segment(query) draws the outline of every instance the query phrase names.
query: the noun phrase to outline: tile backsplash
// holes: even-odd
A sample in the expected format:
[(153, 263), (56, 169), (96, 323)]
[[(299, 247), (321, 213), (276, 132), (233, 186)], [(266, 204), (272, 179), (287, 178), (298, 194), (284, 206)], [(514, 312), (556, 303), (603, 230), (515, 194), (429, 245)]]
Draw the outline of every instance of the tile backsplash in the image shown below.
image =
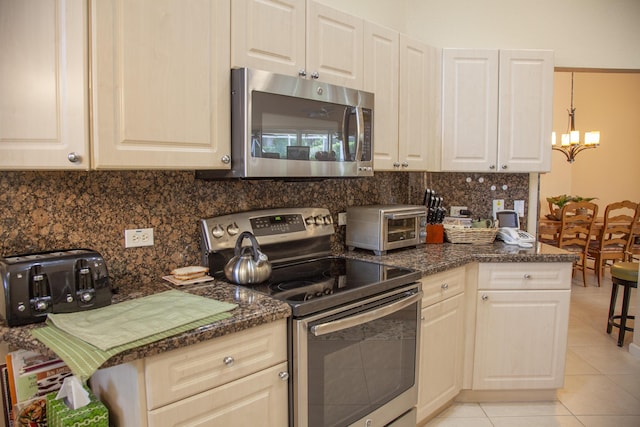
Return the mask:
[[(491, 198), (503, 198), (507, 200), (526, 199), (528, 194), (528, 174), (499, 174), (500, 178), (489, 180), (500, 184), (500, 190), (492, 192), (487, 185), (478, 183), (479, 175), (451, 173), (407, 173), (381, 172), (370, 178), (305, 181), (259, 180), (206, 181), (196, 180), (193, 171), (32, 171), (24, 172), (2, 171), (0, 175), (0, 250), (2, 255), (77, 247), (96, 249), (106, 260), (113, 282), (117, 287), (119, 281), (149, 283), (178, 266), (200, 263), (199, 219), (241, 211), (280, 207), (315, 206), (328, 207), (337, 223), (337, 215), (351, 205), (421, 203), (425, 187), (433, 188), (445, 196), (444, 206), (464, 204), (477, 216), (485, 217), (491, 212)], [(155, 246), (124, 249), (124, 229), (154, 228)], [(337, 232), (333, 242), (334, 250), (341, 251), (344, 245), (344, 227), (336, 226)], [(508, 190), (502, 190), (502, 182), (508, 183)]]

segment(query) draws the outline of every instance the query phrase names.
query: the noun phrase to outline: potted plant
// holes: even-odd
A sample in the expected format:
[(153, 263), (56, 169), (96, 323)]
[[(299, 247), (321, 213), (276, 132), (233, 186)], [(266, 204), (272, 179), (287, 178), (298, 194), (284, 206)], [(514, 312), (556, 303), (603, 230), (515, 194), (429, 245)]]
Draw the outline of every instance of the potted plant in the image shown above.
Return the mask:
[[(574, 196), (563, 194), (563, 195), (551, 197), (547, 197), (550, 213), (550, 214), (546, 216), (550, 219), (559, 220), (561, 219), (561, 212), (563, 207), (567, 204), (571, 202), (576, 202), (591, 201), (597, 198), (593, 197)], [(554, 208), (555, 205), (558, 208)]]

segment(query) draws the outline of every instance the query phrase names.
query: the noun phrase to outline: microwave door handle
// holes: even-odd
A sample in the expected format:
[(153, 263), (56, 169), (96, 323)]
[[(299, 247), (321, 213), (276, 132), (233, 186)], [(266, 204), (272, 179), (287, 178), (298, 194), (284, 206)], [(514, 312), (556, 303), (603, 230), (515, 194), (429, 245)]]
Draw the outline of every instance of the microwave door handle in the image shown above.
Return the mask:
[(355, 107), (356, 115), (356, 124), (357, 130), (356, 141), (356, 156), (355, 161), (360, 162), (362, 158), (362, 155), (364, 143), (364, 115), (362, 107)]
[(338, 320), (321, 324), (315, 325), (310, 328), (310, 332), (315, 336), (320, 336), (346, 329), (359, 325), (384, 317), (397, 311), (399, 311), (421, 300), (422, 296), (422, 291), (397, 301), (390, 304), (384, 305), (376, 309), (353, 316), (351, 316)]
[(352, 107), (345, 107), (343, 113), (342, 128), (343, 140), (342, 145), (343, 157), (344, 161), (350, 161), (351, 157), (349, 151), (349, 129)]

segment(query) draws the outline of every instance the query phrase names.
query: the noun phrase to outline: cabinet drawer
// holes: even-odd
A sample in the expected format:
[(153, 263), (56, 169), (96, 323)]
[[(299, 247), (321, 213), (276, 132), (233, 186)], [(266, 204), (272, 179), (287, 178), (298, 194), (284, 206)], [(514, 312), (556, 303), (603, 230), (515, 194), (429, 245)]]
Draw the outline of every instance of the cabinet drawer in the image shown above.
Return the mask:
[(519, 290), (542, 289), (570, 289), (571, 285), (572, 267), (572, 263), (479, 263), (478, 289), (515, 289)]
[(460, 293), (464, 291), (465, 281), (465, 271), (463, 267), (450, 270), (421, 278), (423, 292), (422, 307), (427, 307), (433, 304)]
[(287, 372), (287, 363), (283, 363), (213, 389), (149, 412), (148, 417), (148, 426), (153, 427), (196, 426), (225, 426), (229, 427), (258, 425), (268, 427), (275, 427), (286, 426), (288, 421), (288, 382), (280, 377), (280, 372)]
[(259, 326), (201, 343), (147, 358), (145, 362), (145, 375), (148, 409), (154, 409), (199, 393), (275, 365), (286, 360), (286, 320), (279, 321)]

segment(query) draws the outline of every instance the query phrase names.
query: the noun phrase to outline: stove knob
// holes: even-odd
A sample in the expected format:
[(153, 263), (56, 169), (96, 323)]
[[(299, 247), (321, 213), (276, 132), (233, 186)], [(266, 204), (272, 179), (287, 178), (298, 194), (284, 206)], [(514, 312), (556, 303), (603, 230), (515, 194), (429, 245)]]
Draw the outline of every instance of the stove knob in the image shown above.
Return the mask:
[(213, 227), (211, 231), (214, 238), (219, 238), (223, 237), (224, 233), (224, 229), (219, 225), (217, 225)]
[(314, 225), (315, 223), (315, 218), (313, 217), (308, 217), (305, 219), (305, 223), (308, 225)]
[(324, 223), (324, 221), (323, 216), (318, 215), (318, 216), (315, 217), (315, 224), (318, 225), (323, 225)]
[(332, 219), (331, 215), (325, 215), (324, 218), (324, 223), (328, 225), (332, 224), (333, 223), (333, 219)]
[(81, 301), (86, 303), (87, 302), (91, 301), (93, 297), (91, 293), (87, 292), (83, 292), (80, 297)]
[(237, 224), (234, 221), (234, 223), (230, 225), (227, 227), (227, 231), (229, 234), (229, 235), (233, 236), (238, 234), (240, 230)]

